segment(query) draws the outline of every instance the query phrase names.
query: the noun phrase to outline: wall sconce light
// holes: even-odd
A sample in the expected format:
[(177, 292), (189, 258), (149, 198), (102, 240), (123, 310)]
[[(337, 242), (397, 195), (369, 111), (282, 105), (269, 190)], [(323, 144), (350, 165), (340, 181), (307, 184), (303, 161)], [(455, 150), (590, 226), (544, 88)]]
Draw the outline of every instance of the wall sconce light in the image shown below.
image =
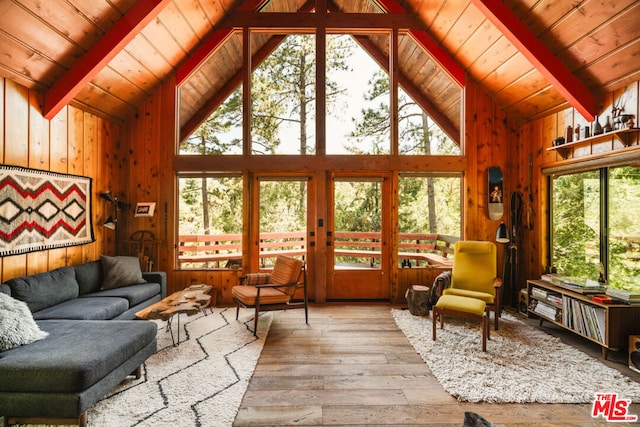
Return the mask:
[(126, 207), (125, 203), (118, 200), (118, 197), (111, 194), (111, 192), (105, 192), (100, 194), (100, 197), (105, 200), (112, 204), (114, 212), (113, 215), (109, 216), (103, 224), (104, 227), (115, 231), (115, 255), (118, 255), (119, 250), (118, 219), (118, 211), (124, 211)]
[(499, 243), (504, 243), (502, 244), (510, 243), (510, 240), (508, 230), (506, 226), (502, 220), (501, 222), (497, 229), (496, 234), (496, 242)]

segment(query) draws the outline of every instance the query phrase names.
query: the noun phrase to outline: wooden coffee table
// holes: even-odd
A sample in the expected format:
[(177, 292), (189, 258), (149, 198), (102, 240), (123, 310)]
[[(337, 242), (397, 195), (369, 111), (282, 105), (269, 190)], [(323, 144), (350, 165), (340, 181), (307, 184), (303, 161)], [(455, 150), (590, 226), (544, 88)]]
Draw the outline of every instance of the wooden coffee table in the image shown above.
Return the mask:
[(191, 316), (203, 311), (211, 304), (211, 294), (212, 287), (208, 285), (201, 284), (194, 285), (172, 294), (158, 302), (147, 307), (139, 311), (135, 314), (136, 318), (147, 320), (158, 319), (167, 321), (167, 329), (170, 331), (173, 344), (175, 347), (176, 343), (171, 326), (173, 317), (177, 315), (178, 329), (177, 341), (179, 345), (180, 325), (180, 314), (184, 313)]

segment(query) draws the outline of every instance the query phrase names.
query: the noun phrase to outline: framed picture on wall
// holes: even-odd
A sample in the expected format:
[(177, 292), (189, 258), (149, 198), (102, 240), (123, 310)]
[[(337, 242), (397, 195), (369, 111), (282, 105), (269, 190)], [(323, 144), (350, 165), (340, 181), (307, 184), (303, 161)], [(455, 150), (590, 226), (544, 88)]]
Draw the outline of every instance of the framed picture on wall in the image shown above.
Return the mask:
[(139, 202), (136, 206), (135, 213), (134, 217), (153, 217), (156, 203), (154, 202)]

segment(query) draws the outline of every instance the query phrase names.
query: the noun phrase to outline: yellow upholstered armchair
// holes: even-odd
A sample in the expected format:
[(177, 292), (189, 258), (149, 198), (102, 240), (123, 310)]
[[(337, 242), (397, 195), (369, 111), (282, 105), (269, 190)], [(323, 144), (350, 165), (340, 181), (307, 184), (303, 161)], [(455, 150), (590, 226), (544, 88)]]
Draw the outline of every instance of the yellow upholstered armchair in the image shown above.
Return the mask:
[(450, 286), (442, 291), (442, 295), (455, 295), (479, 299), (485, 302), (487, 314), (492, 311), (494, 312), (494, 324), (496, 331), (498, 328), (498, 321), (501, 311), (501, 296), (502, 278), (497, 277), (497, 251), (494, 243), (487, 241), (459, 241), (455, 243)]
[[(308, 323), (308, 312), (306, 278), (306, 273), (303, 261), (287, 256), (279, 255), (271, 273), (253, 273), (240, 277), (240, 285), (232, 287), (232, 296), (237, 305), (236, 316), (237, 321), (240, 307), (255, 309), (254, 326), (254, 335), (256, 335), (259, 312), (278, 310), (305, 308), (305, 323)], [(303, 287), (303, 301), (294, 301), (294, 294), (299, 287)], [(299, 280), (302, 273), (302, 281)]]

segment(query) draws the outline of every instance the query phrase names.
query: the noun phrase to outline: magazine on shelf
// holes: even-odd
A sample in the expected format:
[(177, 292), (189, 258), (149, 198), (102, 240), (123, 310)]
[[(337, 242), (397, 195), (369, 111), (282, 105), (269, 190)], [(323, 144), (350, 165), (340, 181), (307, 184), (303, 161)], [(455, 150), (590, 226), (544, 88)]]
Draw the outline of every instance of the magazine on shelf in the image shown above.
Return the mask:
[(606, 295), (623, 301), (634, 302), (640, 303), (640, 294), (620, 289), (616, 289), (608, 288), (606, 291)]
[(606, 291), (607, 287), (601, 283), (593, 280), (576, 277), (560, 275), (561, 274), (545, 274), (541, 276), (541, 280), (552, 284), (575, 292), (584, 294), (601, 293)]

